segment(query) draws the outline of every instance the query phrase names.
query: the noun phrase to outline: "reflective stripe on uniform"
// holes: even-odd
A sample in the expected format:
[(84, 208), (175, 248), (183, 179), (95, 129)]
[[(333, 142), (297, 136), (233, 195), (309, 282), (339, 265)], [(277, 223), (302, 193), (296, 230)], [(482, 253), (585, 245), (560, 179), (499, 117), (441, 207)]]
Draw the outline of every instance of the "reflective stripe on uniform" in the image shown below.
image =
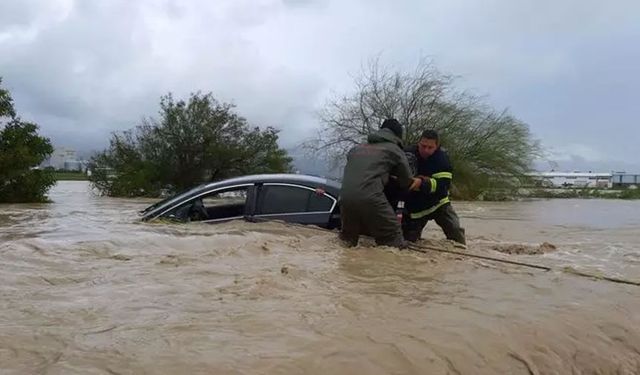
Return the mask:
[(436, 179), (441, 178), (453, 179), (452, 178), (452, 173), (450, 172), (440, 172), (433, 174), (431, 177)]
[(435, 205), (425, 210), (410, 214), (410, 218), (413, 219), (418, 219), (428, 215), (434, 212), (443, 205), (450, 202), (448, 195), (447, 197), (443, 198)]
[(437, 188), (437, 182), (435, 178), (430, 178), (431, 188), (430, 192), (433, 193), (435, 193)]

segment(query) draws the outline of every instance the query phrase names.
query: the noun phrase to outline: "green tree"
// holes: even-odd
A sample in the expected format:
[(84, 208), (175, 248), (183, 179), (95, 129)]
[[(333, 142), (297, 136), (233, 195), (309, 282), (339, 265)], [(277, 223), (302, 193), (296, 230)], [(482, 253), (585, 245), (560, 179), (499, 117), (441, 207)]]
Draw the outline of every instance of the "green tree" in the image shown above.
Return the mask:
[(131, 130), (113, 134), (109, 148), (95, 155), (91, 162), (92, 175), (89, 179), (102, 193), (113, 196), (158, 196), (163, 189), (172, 192), (182, 190), (203, 182), (217, 180), (245, 174), (282, 172), (291, 172), (291, 161), (286, 152), (277, 145), (278, 131), (270, 127), (263, 130), (249, 125), (246, 119), (235, 113), (231, 104), (217, 102), (211, 94), (193, 93), (187, 101), (175, 100), (171, 94), (163, 96), (160, 100), (159, 118), (148, 118)]
[[(13, 105), (13, 101), (9, 91), (4, 89), (0, 86), (0, 120), (4, 118), (8, 118), (15, 119), (16, 114)], [(2, 81), (2, 77), (0, 77), (0, 85), (1, 85)]]
[(417, 142), (424, 129), (437, 129), (441, 135), (443, 145), (448, 151), (454, 165), (454, 187), (459, 197), (473, 198), (497, 186), (505, 188), (518, 186), (530, 169), (531, 162), (539, 152), (539, 145), (532, 137), (526, 124), (504, 111), (499, 112), (483, 104), (479, 97), (456, 90), (454, 77), (442, 73), (429, 61), (421, 60), (413, 72), (394, 71), (381, 65), (377, 59), (370, 62), (355, 79), (355, 89), (351, 93), (329, 99), (319, 113), (322, 126), (316, 137), (305, 143), (308, 150), (326, 154), (335, 166), (340, 165), (350, 148), (361, 142), (387, 118), (397, 118), (405, 127), (404, 138), (405, 144)]
[(13, 101), (8, 91), (0, 87), (0, 202), (42, 202), (47, 201), (46, 193), (55, 182), (53, 175), (50, 171), (40, 170), (35, 168), (40, 164), (53, 152), (53, 147), (48, 139), (37, 134), (38, 127), (35, 123), (23, 122), (18, 118), (13, 105)]

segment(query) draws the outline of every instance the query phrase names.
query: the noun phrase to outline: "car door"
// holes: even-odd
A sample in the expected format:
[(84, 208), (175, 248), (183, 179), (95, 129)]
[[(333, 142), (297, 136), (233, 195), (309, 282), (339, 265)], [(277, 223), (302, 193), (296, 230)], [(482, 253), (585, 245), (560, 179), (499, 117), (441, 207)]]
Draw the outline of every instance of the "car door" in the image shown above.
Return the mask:
[(326, 227), (329, 222), (332, 210), (335, 206), (336, 202), (335, 198), (321, 190), (302, 185), (283, 183), (264, 183), (259, 189), (255, 216), (258, 218), (278, 220), (303, 224), (311, 224)]

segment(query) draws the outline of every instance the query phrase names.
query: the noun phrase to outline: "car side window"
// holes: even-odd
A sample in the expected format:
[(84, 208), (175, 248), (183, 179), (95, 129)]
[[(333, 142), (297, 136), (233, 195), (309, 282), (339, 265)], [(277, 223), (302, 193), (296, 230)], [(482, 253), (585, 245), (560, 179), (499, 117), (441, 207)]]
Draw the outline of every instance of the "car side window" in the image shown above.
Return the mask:
[(273, 214), (288, 213), (311, 212), (326, 212), (330, 211), (333, 204), (333, 200), (322, 193), (317, 193), (309, 189), (301, 187), (282, 185), (263, 185), (258, 205), (260, 214)]
[(307, 204), (311, 191), (300, 187), (281, 185), (264, 185), (260, 194), (259, 211), (262, 214), (276, 214), (302, 212), (307, 212)]
[(231, 190), (227, 190), (215, 193), (211, 193), (202, 197), (202, 200), (205, 207), (209, 209), (210, 208), (224, 206), (236, 206), (240, 205), (244, 206), (245, 202), (246, 203), (248, 187), (243, 187), (237, 188)]
[(212, 220), (229, 218), (242, 216), (244, 212), (247, 195), (248, 187), (244, 186), (215, 191), (196, 198), (191, 199), (163, 216), (176, 219), (183, 221), (193, 221)]
[(318, 194), (314, 193), (309, 196), (308, 211), (311, 212), (326, 212), (330, 211), (333, 206), (334, 201), (330, 198), (323, 194)]
[(261, 214), (273, 214), (286, 213), (307, 212), (307, 203), (312, 192), (310, 190), (298, 187), (279, 185), (266, 185), (262, 187), (259, 205)]

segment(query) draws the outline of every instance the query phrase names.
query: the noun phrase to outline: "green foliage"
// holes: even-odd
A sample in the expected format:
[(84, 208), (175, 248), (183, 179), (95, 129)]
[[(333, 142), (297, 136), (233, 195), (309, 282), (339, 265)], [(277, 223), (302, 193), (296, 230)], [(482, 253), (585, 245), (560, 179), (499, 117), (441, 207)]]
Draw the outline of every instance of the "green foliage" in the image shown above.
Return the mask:
[(235, 176), (256, 173), (291, 172), (291, 161), (286, 152), (277, 146), (278, 131), (270, 127), (264, 130), (249, 126), (247, 120), (235, 113), (232, 105), (218, 102), (211, 94), (196, 93), (191, 95), (188, 101), (176, 100), (169, 94), (161, 98), (159, 117), (146, 119), (134, 129), (112, 135), (109, 148), (95, 155), (91, 161), (92, 174), (90, 180), (102, 193), (112, 196), (157, 196), (163, 191), (173, 192), (192, 187), (203, 182), (219, 180)]
[[(4, 117), (9, 117), (12, 119), (14, 119), (16, 115), (13, 105), (13, 101), (8, 90), (3, 89), (0, 87), (0, 119)], [(0, 85), (2, 84), (2, 79), (0, 76)]]
[(84, 181), (88, 180), (88, 179), (87, 175), (83, 172), (73, 171), (54, 171), (53, 175), (56, 181)]
[(382, 67), (376, 59), (356, 78), (354, 91), (350, 94), (330, 100), (319, 114), (323, 127), (317, 137), (305, 145), (314, 152), (323, 151), (339, 165), (350, 148), (364, 140), (369, 133), (377, 129), (385, 118), (396, 118), (405, 126), (404, 141), (408, 144), (418, 141), (422, 132), (427, 129), (435, 129), (439, 131), (443, 145), (447, 150), (454, 166), (454, 193), (470, 200), (497, 186), (515, 188), (521, 184), (530, 168), (531, 162), (539, 152), (539, 145), (532, 138), (527, 125), (506, 112), (498, 112), (483, 104), (480, 98), (455, 90), (453, 77), (441, 73), (429, 62), (421, 61), (413, 72), (394, 72)]
[(536, 189), (529, 191), (525, 194), (527, 197), (538, 198), (618, 198), (618, 193), (610, 194), (607, 190), (591, 188), (556, 188), (554, 189)]
[(0, 88), (0, 202), (10, 202), (14, 203), (27, 202), (42, 202), (47, 201), (46, 194), (49, 188), (56, 183), (51, 171), (34, 169), (53, 152), (53, 148), (47, 138), (42, 137), (37, 134), (38, 126), (32, 123), (23, 122), (18, 118), (14, 109), (12, 99), (8, 91)]
[(640, 199), (640, 189), (636, 188), (629, 188), (622, 190), (620, 193), (619, 198), (624, 199)]
[(522, 198), (547, 198), (576, 199), (640, 199), (640, 189), (629, 188), (619, 189), (592, 188), (587, 187), (559, 188), (524, 188), (514, 192), (508, 192), (500, 190), (490, 191), (483, 193), (482, 200), (512, 200)]

